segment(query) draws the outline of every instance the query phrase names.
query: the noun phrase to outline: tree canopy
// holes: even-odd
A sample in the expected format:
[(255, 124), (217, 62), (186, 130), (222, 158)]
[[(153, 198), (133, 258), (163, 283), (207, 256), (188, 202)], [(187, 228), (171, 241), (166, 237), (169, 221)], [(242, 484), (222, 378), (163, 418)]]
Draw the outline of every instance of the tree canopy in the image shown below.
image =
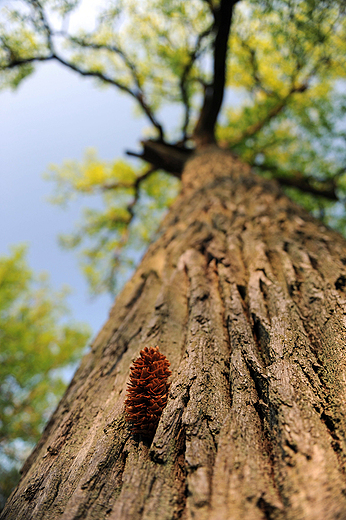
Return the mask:
[(54, 293), (50, 289), (45, 276), (35, 277), (26, 262), (26, 249), (22, 246), (13, 249), (10, 255), (0, 257), (0, 462), (2, 470), (0, 480), (0, 508), (18, 478), (20, 467), (37, 441), (47, 420), (57, 404), (64, 390), (69, 377), (66, 373), (78, 361), (90, 335), (88, 328), (84, 325), (74, 323), (67, 319), (68, 313), (64, 301), (67, 292)]
[[(104, 212), (87, 211), (84, 220), (72, 236), (63, 238), (63, 243), (71, 248), (83, 245), (84, 267), (93, 291), (115, 290), (124, 271), (136, 261), (144, 246), (152, 237), (163, 212), (177, 192), (183, 165), (194, 149), (216, 140), (223, 148), (232, 150), (264, 176), (277, 179), (295, 200), (345, 234), (346, 157), (345, 130), (346, 21), (344, 3), (336, 0), (265, 0), (259, 1), (193, 0), (189, 1), (141, 0), (113, 1), (100, 8), (92, 30), (81, 29), (76, 22), (80, 2), (64, 0), (19, 0), (8, 3), (1, 12), (0, 51), (1, 87), (15, 88), (32, 73), (37, 63), (54, 60), (83, 76), (95, 78), (98, 84), (115, 88), (131, 97), (150, 125), (141, 152), (127, 152), (143, 161), (139, 165), (118, 160), (106, 163), (90, 152), (82, 163), (71, 161), (51, 169), (49, 175), (56, 185), (55, 200), (64, 203), (79, 194), (101, 193), (104, 201)], [(162, 108), (168, 105), (176, 107), (177, 118), (174, 125), (164, 124)], [(220, 114), (224, 93), (227, 100)]]

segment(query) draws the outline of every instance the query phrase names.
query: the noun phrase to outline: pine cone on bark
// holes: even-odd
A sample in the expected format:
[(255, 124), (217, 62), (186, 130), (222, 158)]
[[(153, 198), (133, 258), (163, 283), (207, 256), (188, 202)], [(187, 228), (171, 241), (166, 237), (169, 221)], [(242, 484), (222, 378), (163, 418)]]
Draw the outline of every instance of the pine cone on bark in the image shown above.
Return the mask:
[(167, 368), (171, 365), (168, 360), (164, 355), (160, 353), (158, 347), (145, 347), (140, 353), (140, 357), (135, 361), (131, 367), (130, 380), (127, 390), (127, 397), (125, 401), (126, 416), (126, 420), (132, 423), (132, 434), (139, 434), (143, 437), (149, 439), (153, 438), (163, 410), (167, 403), (168, 393), (170, 384), (167, 381), (172, 372)]

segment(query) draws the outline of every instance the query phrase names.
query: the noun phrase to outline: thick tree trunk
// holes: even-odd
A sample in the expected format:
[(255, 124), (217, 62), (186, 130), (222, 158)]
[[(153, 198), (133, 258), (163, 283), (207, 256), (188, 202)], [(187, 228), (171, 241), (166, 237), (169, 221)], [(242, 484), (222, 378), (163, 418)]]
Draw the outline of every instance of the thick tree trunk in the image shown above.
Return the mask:
[[(174, 519), (249, 520), (270, 519), (346, 519), (346, 240), (321, 224), (289, 200), (274, 183), (259, 178), (229, 154), (213, 149), (190, 160), (183, 175), (183, 190), (162, 225), (158, 240), (151, 246), (133, 278), (118, 297), (107, 322), (75, 376), (36, 449), (26, 463), (21, 482), (9, 500), (1, 519), (56, 519), (163, 520)], [(130, 365), (144, 346), (157, 346), (169, 358), (173, 374), (169, 399), (151, 445), (133, 437), (124, 417), (124, 401)]]

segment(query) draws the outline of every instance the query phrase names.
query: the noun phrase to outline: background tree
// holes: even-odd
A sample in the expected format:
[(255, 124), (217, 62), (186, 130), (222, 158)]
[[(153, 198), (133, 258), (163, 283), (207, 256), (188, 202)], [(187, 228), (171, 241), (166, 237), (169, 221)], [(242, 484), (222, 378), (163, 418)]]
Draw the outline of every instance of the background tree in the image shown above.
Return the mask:
[[(345, 72), (345, 19), (342, 3), (306, 1), (255, 2), (212, 1), (115, 2), (100, 15), (94, 31), (69, 34), (67, 20), (76, 7), (76, 2), (23, 2), (20, 9), (7, 10), (7, 23), (1, 28), (3, 84), (15, 86), (30, 73), (36, 61), (55, 60), (83, 75), (93, 77), (130, 95), (149, 119), (153, 134), (142, 142), (142, 153), (128, 152), (150, 164), (139, 172), (121, 163), (107, 165), (89, 156), (83, 166), (70, 163), (54, 170), (63, 200), (73, 192), (103, 191), (108, 208), (104, 215), (89, 214), (89, 221), (71, 243), (77, 246), (85, 233), (95, 241), (89, 253), (89, 274), (96, 290), (114, 286), (114, 259), (136, 228), (136, 210), (151, 203), (149, 178), (159, 169), (182, 181), (182, 190), (161, 227), (157, 241), (150, 247), (134, 277), (118, 298), (107, 323), (80, 368), (37, 447), (23, 469), (24, 476), (5, 513), (10, 518), (53, 518), (60, 513), (65, 518), (230, 518), (334, 518), (345, 516), (345, 435), (344, 384), (345, 242), (284, 196), (278, 185), (250, 172), (246, 162), (266, 177), (273, 177), (297, 191), (291, 193), (310, 210), (342, 227), (345, 181), (343, 121), (345, 102), (341, 87)], [(124, 422), (123, 402), (130, 361), (141, 347), (156, 342), (172, 362), (173, 382), (169, 400), (151, 447), (133, 438)], [(167, 131), (158, 117), (164, 103), (181, 104), (179, 130)], [(239, 106), (229, 109), (216, 127), (226, 85), (242, 89)], [(165, 176), (162, 206), (173, 197), (169, 177)], [(52, 26), (59, 14), (62, 20), (58, 30)], [(236, 160), (228, 151), (233, 150), (244, 162)]]
[(40, 436), (44, 425), (57, 404), (66, 387), (67, 370), (70, 371), (83, 352), (90, 334), (85, 326), (66, 322), (67, 310), (64, 304), (65, 293), (53, 294), (44, 277), (36, 281), (26, 263), (24, 247), (16, 247), (10, 256), (0, 258), (0, 341), (1, 347), (0, 362), (0, 458), (1, 462), (0, 495), (0, 504), (2, 508), (13, 487), (19, 481), (19, 470)]

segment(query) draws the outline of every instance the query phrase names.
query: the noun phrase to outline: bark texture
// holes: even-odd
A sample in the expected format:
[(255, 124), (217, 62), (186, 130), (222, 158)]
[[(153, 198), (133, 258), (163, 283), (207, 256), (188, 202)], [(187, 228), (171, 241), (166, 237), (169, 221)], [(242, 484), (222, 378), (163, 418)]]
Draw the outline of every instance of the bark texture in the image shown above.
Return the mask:
[[(318, 222), (284, 196), (276, 184), (256, 177), (249, 168), (227, 153), (211, 149), (188, 162), (183, 175), (183, 190), (162, 225), (157, 239), (149, 249), (135, 275), (117, 299), (108, 320), (76, 374), (39, 443), (25, 465), (22, 479), (3, 512), (1, 519), (122, 520), (259, 520), (270, 519), (287, 520), (346, 519), (346, 240)], [(124, 405), (130, 365), (143, 347), (157, 345), (168, 358), (172, 369), (170, 396), (151, 445), (133, 436), (125, 420)]]

